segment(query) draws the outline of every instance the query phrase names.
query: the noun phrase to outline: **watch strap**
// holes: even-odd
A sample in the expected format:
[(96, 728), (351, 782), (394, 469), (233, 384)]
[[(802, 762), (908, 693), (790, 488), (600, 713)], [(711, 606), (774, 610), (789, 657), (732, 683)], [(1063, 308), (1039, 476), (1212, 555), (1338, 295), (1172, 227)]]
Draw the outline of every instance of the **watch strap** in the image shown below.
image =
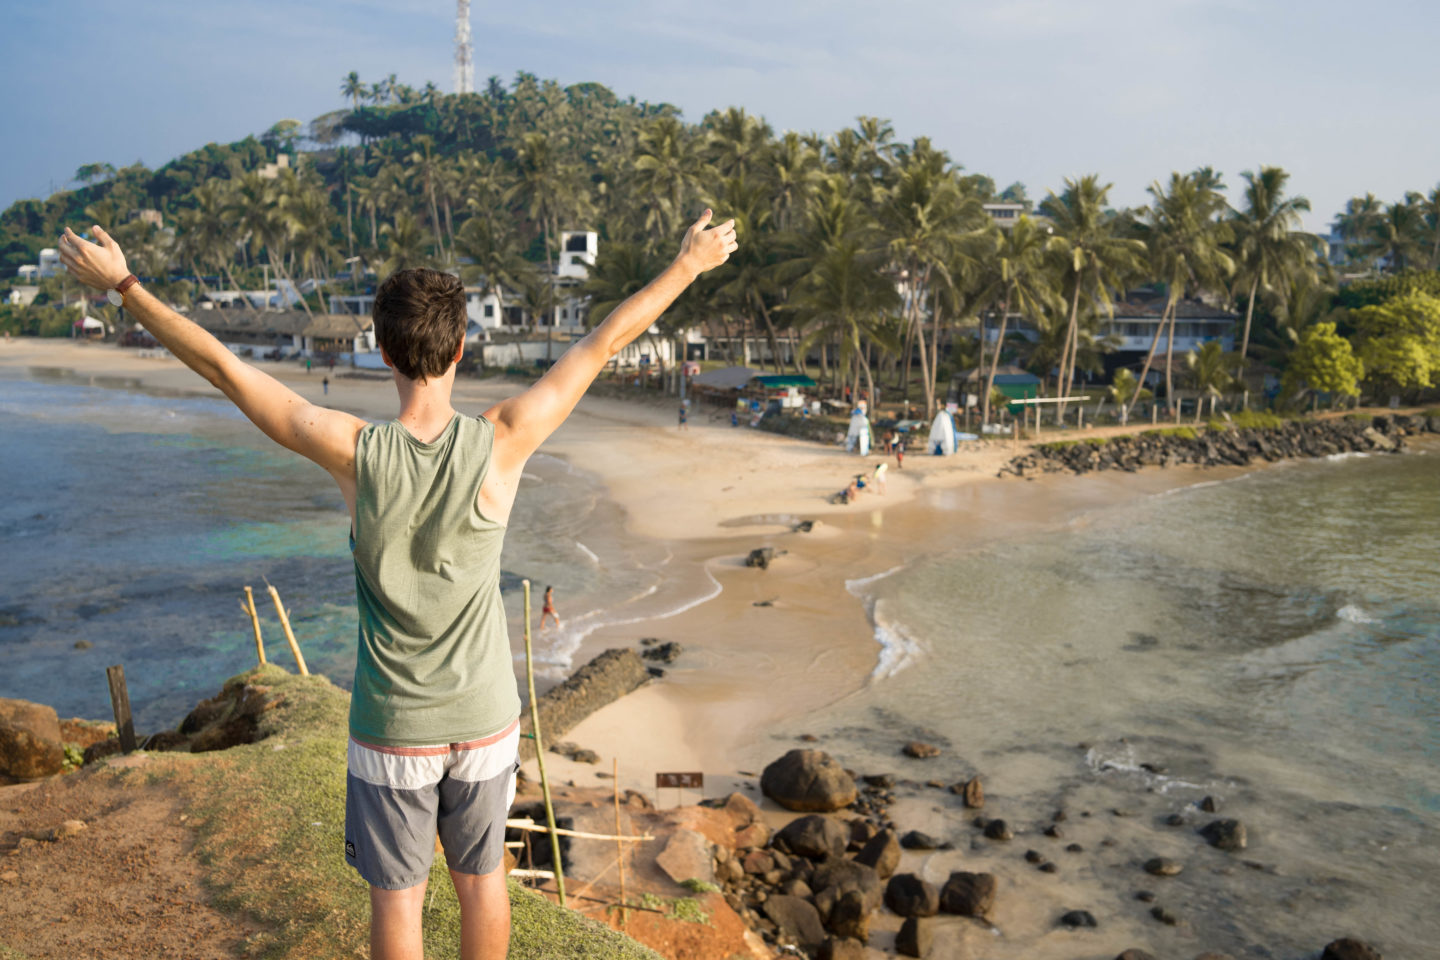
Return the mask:
[(135, 274), (131, 273), (116, 285), (114, 288), (117, 294), (123, 296), (130, 287), (139, 282), (139, 278)]

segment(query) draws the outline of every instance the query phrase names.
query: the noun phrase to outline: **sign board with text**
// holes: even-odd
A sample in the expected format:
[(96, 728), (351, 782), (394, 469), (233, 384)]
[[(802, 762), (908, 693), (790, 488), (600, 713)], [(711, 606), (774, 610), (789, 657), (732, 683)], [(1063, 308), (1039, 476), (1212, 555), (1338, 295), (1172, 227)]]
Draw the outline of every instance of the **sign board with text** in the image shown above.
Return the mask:
[(680, 772), (676, 773), (656, 773), (656, 788), (678, 788), (703, 789), (703, 773), (697, 772)]

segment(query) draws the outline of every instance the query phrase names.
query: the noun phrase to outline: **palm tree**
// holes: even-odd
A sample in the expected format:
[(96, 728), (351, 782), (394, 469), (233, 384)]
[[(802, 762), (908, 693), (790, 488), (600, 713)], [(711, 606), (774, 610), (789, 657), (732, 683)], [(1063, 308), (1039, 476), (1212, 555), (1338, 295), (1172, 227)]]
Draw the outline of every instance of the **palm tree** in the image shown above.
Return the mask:
[(1248, 280), (1248, 296), (1242, 339), (1235, 376), (1243, 377), (1256, 297), (1261, 290), (1271, 291), (1292, 273), (1309, 267), (1314, 260), (1318, 242), (1312, 235), (1299, 232), (1300, 214), (1311, 209), (1308, 199), (1301, 196), (1282, 198), (1289, 174), (1280, 167), (1262, 166), (1257, 173), (1246, 171), (1241, 175), (1245, 182), (1245, 210), (1235, 212), (1232, 222), (1236, 235), (1235, 254), (1237, 273), (1242, 282)]
[(393, 223), (384, 225), (380, 234), (386, 238), (384, 253), (385, 257), (379, 272), (381, 280), (400, 270), (431, 265), (432, 261), (427, 253), (423, 229), (414, 215), (408, 211), (402, 210), (395, 215)]
[[(1225, 369), (1225, 360), (1220, 342), (1216, 340), (1204, 342), (1198, 351), (1194, 350), (1187, 352), (1186, 359), (1192, 386), (1203, 395), (1210, 399), (1210, 414), (1214, 416), (1216, 399), (1235, 382)], [(1201, 404), (1197, 398), (1195, 421), (1200, 422)]]
[(743, 176), (757, 172), (769, 147), (773, 130), (764, 120), (749, 114), (742, 108), (731, 107), (723, 112), (716, 111), (707, 116), (701, 125), (707, 129), (706, 146), (717, 171), (724, 177)]
[(1417, 192), (1408, 195), (1407, 200), (1420, 214), (1426, 229), (1432, 237), (1430, 255), (1428, 259), (1428, 267), (1432, 270), (1440, 270), (1440, 185), (1437, 185), (1427, 196)]
[(524, 259), (518, 240), (512, 231), (499, 229), (488, 217), (475, 216), (469, 219), (462, 226), (456, 237), (455, 250), (457, 256), (470, 262), (460, 266), (462, 280), (480, 285), (483, 294), (494, 294), (497, 299), (499, 318), (503, 324), (505, 289), (524, 290), (531, 284), (538, 282), (533, 265)]
[(739, 312), (752, 320), (758, 316), (764, 325), (774, 367), (777, 373), (781, 370), (781, 356), (777, 333), (770, 311), (778, 296), (779, 289), (771, 263), (774, 233), (769, 228), (773, 210), (768, 194), (762, 186), (738, 175), (724, 181), (719, 196), (706, 201), (714, 208), (726, 210), (735, 220), (740, 247), (730, 258), (725, 282), (715, 290), (721, 304), (734, 306)]
[[(897, 164), (896, 181), (880, 211), (881, 222), (890, 239), (888, 248), (903, 278), (907, 344), (918, 340), (927, 419), (935, 413), (935, 388), (933, 366), (938, 357), (938, 321), (932, 308), (932, 347), (926, 350), (921, 319), (925, 303), (933, 298), (935, 278), (941, 284), (949, 283), (948, 268), (951, 253), (963, 233), (980, 228), (986, 221), (980, 203), (971, 195), (962, 193), (946, 153), (933, 149), (927, 138), (918, 138)], [(903, 360), (908, 369), (908, 349)]]
[(441, 164), (439, 158), (432, 152), (436, 142), (432, 136), (422, 134), (413, 138), (412, 142), (418, 147), (408, 158), (411, 165), (411, 172), (420, 179), (429, 200), (432, 227), (434, 234), (438, 259), (442, 261), (446, 259), (445, 245), (441, 233), (437, 201), (437, 182), (441, 176)]
[(560, 228), (560, 218), (581, 208), (585, 202), (579, 183), (579, 172), (573, 165), (565, 162), (560, 155), (557, 139), (538, 132), (526, 132), (515, 148), (515, 180), (505, 195), (506, 202), (520, 201), (526, 214), (539, 225), (544, 241), (547, 276), (554, 276), (552, 248)]
[[(1222, 247), (1233, 235), (1229, 224), (1217, 218), (1226, 205), (1217, 188), (1217, 179), (1208, 167), (1191, 174), (1172, 173), (1168, 188), (1156, 181), (1148, 189), (1154, 199), (1152, 205), (1143, 211), (1143, 220), (1139, 228), (1150, 257), (1152, 270), (1167, 286), (1167, 302), (1138, 380), (1141, 386), (1147, 377), (1162, 335), (1168, 330), (1166, 353), (1166, 402), (1173, 399), (1173, 349), (1176, 311), (1188, 291), (1217, 288), (1221, 279), (1233, 272), (1233, 261)], [(1122, 420), (1128, 411), (1128, 406), (1122, 409)]]
[(1423, 239), (1426, 227), (1422, 211), (1418, 206), (1407, 202), (1387, 205), (1378, 221), (1374, 223), (1370, 237), (1361, 243), (1367, 253), (1381, 259), (1388, 258), (1390, 272), (1401, 272), (1423, 257)]
[(1374, 258), (1370, 248), (1371, 240), (1384, 216), (1383, 204), (1371, 192), (1361, 197), (1355, 197), (1347, 201), (1346, 208), (1336, 219), (1337, 230), (1346, 243), (1348, 257), (1368, 263)]
[[(1119, 219), (1105, 210), (1111, 184), (1100, 185), (1098, 175), (1090, 174), (1075, 180), (1067, 178), (1061, 195), (1051, 193), (1041, 205), (1041, 210), (1053, 223), (1056, 234), (1054, 247), (1062, 261), (1064, 282), (1072, 294), (1065, 339), (1060, 353), (1058, 391), (1061, 397), (1069, 396), (1072, 389), (1080, 340), (1079, 323), (1081, 297), (1102, 307), (1108, 312), (1112, 306), (1112, 291), (1125, 285), (1125, 280), (1140, 270), (1145, 248), (1140, 240), (1119, 236)], [(1056, 423), (1063, 422), (1066, 403), (1057, 404)]]
[(1052, 277), (1046, 268), (1046, 253), (1053, 249), (1053, 228), (1043, 227), (1031, 217), (1022, 215), (1010, 229), (1001, 231), (991, 263), (991, 286), (997, 297), (1000, 325), (982, 399), (982, 424), (988, 424), (994, 380), (1003, 348), (1008, 318), (1012, 312), (1036, 321), (1044, 310), (1055, 308), (1057, 299)]
[(780, 231), (794, 230), (803, 215), (820, 178), (820, 154), (805, 142), (799, 134), (788, 132), (773, 145), (770, 161), (765, 165), (765, 174), (769, 180), (774, 198), (774, 223)]
[(343, 78), (341, 89), (342, 96), (350, 99), (352, 103), (352, 112), (358, 112), (360, 99), (367, 94), (367, 86), (360, 79), (357, 71), (351, 71)]
[(666, 116), (655, 119), (641, 131), (632, 165), (634, 187), (638, 195), (649, 199), (644, 225), (655, 243), (666, 241), (677, 233), (688, 212), (692, 209), (709, 169), (697, 150), (697, 141), (677, 118)]

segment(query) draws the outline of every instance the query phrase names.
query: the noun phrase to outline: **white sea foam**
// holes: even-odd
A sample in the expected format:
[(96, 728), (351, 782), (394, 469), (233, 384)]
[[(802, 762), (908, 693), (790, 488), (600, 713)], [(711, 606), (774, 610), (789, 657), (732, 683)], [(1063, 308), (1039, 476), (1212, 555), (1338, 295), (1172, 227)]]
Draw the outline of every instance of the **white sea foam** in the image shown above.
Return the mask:
[(904, 565), (900, 564), (882, 572), (865, 577), (845, 581), (846, 590), (853, 595), (859, 596), (859, 590), (873, 583), (890, 576), (904, 569)]
[(1353, 459), (1367, 459), (1371, 456), (1370, 453), (1363, 451), (1351, 451), (1327, 455), (1323, 459), (1328, 462), (1338, 462)]
[(1347, 604), (1339, 609), (1335, 614), (1338, 619), (1355, 624), (1371, 624), (1379, 622), (1377, 618), (1372, 617), (1361, 608), (1355, 605)]
[(590, 549), (584, 544), (576, 540), (574, 545), (589, 558), (594, 564), (599, 565), (599, 557)]
[[(598, 609), (564, 621), (560, 629), (547, 632), (554, 638), (543, 650), (537, 652), (537, 662), (543, 665), (538, 672), (545, 676), (559, 678), (565, 676), (574, 667), (574, 657), (587, 637), (602, 628), (668, 619), (692, 609), (718, 596), (724, 590), (717, 579), (705, 568), (705, 576), (710, 582), (711, 587), (700, 595), (658, 612), (627, 617), (617, 616), (616, 612), (657, 593), (660, 587), (654, 584), (617, 606)], [(524, 659), (522, 653), (514, 659)]]
[(871, 612), (875, 638), (880, 647), (880, 652), (870, 680), (881, 680), (891, 678), (920, 659), (925, 650), (924, 644), (906, 630), (903, 626), (884, 617), (882, 604), (877, 602)]
[(866, 594), (865, 588), (904, 569), (905, 565), (901, 564), (876, 574), (846, 581), (845, 585), (848, 592), (861, 599), (867, 616), (873, 626), (875, 639), (880, 648), (876, 664), (871, 674), (871, 681), (888, 679), (918, 661), (925, 651), (925, 645), (901, 625), (884, 617), (880, 602), (874, 597)]
[(1136, 757), (1133, 745), (1125, 744), (1122, 750), (1114, 754), (1103, 754), (1095, 747), (1088, 749), (1085, 756), (1086, 763), (1094, 774), (1117, 773), (1133, 775), (1145, 780), (1147, 786), (1162, 794), (1166, 794), (1173, 789), (1211, 790), (1206, 784), (1196, 783), (1154, 772), (1143, 767)]

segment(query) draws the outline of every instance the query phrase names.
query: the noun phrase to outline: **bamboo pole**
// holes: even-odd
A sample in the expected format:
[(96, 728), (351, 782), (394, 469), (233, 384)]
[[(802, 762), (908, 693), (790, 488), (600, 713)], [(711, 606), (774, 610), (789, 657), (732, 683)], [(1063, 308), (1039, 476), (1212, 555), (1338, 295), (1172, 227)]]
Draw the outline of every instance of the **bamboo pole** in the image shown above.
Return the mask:
[(258, 664), (263, 666), (267, 663), (259, 621), (254, 599), (252, 587), (248, 585), (244, 587), (246, 601), (241, 606), (247, 613), (252, 625), (257, 649)]
[(276, 608), (281, 625), (298, 666), (299, 673), (303, 676), (308, 676), (309, 672), (305, 661), (291, 627), (288, 616), (276, 588), (272, 585), (266, 581), (269, 594)]
[[(644, 842), (654, 840), (654, 835), (608, 835), (570, 830), (563, 828), (554, 828), (553, 832), (557, 835), (583, 839), (604, 840), (617, 840), (625, 842)], [(506, 828), (524, 831), (541, 832), (550, 833), (552, 828), (537, 823), (529, 819), (511, 819), (506, 821)]]
[(624, 859), (624, 849), (621, 837), (621, 822), (619, 798), (618, 773), (618, 758), (612, 758), (612, 781), (614, 788), (615, 829), (617, 850), (617, 862), (619, 866), (622, 929), (628, 931), (628, 912), (625, 906), (627, 900)]
[(534, 738), (547, 822), (550, 831), (551, 849), (559, 902), (562, 907), (566, 906), (566, 898), (560, 848), (544, 756), (544, 751), (534, 679), (531, 631), (531, 583), (526, 578), (522, 583), (523, 590), (524, 636), (526, 659), (526, 670), (530, 709), (532, 720), (532, 734)]

